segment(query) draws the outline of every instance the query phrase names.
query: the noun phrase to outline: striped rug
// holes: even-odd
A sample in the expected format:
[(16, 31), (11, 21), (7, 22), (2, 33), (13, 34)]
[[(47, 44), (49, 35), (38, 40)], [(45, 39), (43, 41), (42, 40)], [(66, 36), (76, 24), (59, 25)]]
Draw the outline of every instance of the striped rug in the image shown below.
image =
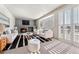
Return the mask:
[(27, 40), (26, 36), (22, 35), (17, 35), (15, 39), (12, 44), (7, 44), (5, 48), (4, 47), (3, 52), (4, 50), (8, 50), (17, 48), (22, 47), (28, 45), (28, 38)]
[(3, 51), (13, 49), (25, 46), (29, 45), (28, 44), (28, 40), (31, 39), (35, 39), (35, 38), (39, 40), (40, 40), (41, 43), (47, 42), (51, 40), (49, 40), (44, 38), (37, 35), (28, 36), (26, 35), (17, 35), (15, 39), (12, 44), (7, 44), (5, 48), (4, 47)]
[(42, 43), (42, 46), (45, 50), (46, 51), (42, 50), (45, 52), (47, 52), (51, 54), (79, 54), (79, 48), (76, 47), (72, 45), (67, 43), (68, 42), (65, 42), (58, 40), (55, 39), (50, 42)]

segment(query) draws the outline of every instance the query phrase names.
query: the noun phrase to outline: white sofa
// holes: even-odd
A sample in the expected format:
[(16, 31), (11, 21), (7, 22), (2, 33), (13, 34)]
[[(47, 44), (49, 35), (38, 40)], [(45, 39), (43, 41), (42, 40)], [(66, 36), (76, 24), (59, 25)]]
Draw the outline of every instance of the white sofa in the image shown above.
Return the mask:
[(18, 34), (19, 33), (13, 33), (11, 34), (7, 34), (8, 39), (10, 39), (10, 43), (12, 43), (15, 39)]
[(39, 29), (37, 32), (38, 35), (43, 37), (46, 38), (52, 38), (53, 36), (53, 31), (51, 29), (47, 30)]
[(13, 30), (13, 31), (12, 33), (10, 28), (6, 28), (5, 30), (6, 34), (4, 35), (6, 35), (10, 42), (11, 43), (12, 43), (18, 34), (18, 31), (17, 30)]
[(50, 30), (48, 30), (44, 33), (44, 37), (47, 38), (52, 38), (53, 36), (53, 31), (49, 29)]

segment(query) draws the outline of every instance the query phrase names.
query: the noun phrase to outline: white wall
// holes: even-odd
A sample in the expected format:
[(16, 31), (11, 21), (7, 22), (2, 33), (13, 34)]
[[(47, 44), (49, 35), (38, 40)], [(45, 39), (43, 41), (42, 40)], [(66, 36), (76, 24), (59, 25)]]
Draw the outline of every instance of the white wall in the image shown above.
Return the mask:
[(0, 4), (0, 13), (1, 13), (8, 17), (10, 21), (10, 28), (13, 28), (15, 24), (15, 19), (8, 9), (4, 6), (5, 5)]

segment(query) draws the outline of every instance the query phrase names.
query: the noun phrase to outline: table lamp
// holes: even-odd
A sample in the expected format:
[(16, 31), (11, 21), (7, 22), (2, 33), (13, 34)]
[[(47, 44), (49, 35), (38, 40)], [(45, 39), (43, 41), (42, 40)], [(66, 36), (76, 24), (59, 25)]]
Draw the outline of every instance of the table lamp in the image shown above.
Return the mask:
[(5, 25), (1, 24), (0, 25), (0, 35), (1, 37), (1, 33), (2, 35), (5, 30)]

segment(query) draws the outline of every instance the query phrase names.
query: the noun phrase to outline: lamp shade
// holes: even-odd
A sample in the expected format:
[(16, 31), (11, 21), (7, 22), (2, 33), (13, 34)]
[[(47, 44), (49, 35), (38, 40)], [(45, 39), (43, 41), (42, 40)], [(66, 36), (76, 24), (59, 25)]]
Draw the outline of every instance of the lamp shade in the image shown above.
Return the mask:
[(0, 34), (2, 34), (5, 30), (5, 25), (1, 24), (0, 25)]

